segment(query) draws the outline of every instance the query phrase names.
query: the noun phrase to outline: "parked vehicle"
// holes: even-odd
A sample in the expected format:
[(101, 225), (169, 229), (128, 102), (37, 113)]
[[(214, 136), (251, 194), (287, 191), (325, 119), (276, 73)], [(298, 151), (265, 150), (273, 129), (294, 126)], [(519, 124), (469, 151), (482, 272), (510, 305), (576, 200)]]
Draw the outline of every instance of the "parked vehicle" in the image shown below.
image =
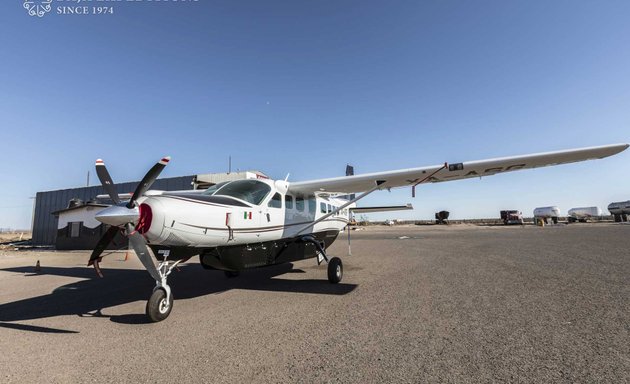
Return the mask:
[(535, 221), (538, 219), (542, 219), (547, 224), (550, 218), (554, 224), (558, 224), (558, 219), (560, 216), (560, 209), (556, 206), (549, 206), (547, 207), (540, 207), (534, 209), (534, 217)]
[(517, 210), (502, 210), (501, 209), (500, 214), (502, 220), (505, 225), (518, 224), (522, 225), (524, 222), (523, 217), (521, 212)]
[(448, 224), (449, 211), (441, 211), (436, 213), (435, 214), (436, 224)]
[(608, 210), (610, 214), (614, 216), (614, 222), (624, 222), (628, 221), (628, 217), (630, 214), (630, 199), (629, 201), (615, 202), (608, 205)]
[(580, 221), (578, 222), (586, 222), (593, 217), (598, 217), (602, 216), (602, 210), (598, 207), (589, 207), (573, 208), (568, 211), (568, 215), (567, 219), (569, 223)]

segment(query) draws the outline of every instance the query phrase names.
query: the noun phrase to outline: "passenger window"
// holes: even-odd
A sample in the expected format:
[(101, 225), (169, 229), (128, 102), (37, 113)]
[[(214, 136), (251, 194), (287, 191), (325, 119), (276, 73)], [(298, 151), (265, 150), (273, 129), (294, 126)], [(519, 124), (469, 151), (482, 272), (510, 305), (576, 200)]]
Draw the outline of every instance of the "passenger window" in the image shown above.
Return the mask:
[(316, 202), (314, 197), (309, 197), (308, 202), (308, 204), (309, 212), (313, 214), (316, 212)]
[(276, 193), (269, 202), (268, 205), (269, 207), (276, 208), (282, 208), (282, 198), (280, 194), (278, 193)]
[(286, 209), (293, 209), (293, 197), (289, 195), (286, 195), (285, 198), (285, 205)]
[(320, 202), (320, 212), (323, 213), (327, 213), (327, 211), (326, 204), (322, 202), (321, 204)]
[(301, 197), (296, 197), (296, 210), (301, 211), (305, 210), (304, 209), (304, 199)]
[(332, 207), (329, 203), (327, 206), (328, 213), (330, 213), (334, 210), (332, 210)]

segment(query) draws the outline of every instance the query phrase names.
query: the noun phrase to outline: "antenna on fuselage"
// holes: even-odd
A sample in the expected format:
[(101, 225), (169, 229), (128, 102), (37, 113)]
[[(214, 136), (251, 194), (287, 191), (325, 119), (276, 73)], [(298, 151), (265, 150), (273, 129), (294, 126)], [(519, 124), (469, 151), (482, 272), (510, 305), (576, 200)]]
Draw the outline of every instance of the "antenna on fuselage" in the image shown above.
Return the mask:
[(228, 172), (226, 173), (230, 174), (231, 172), (231, 155), (229, 155), (228, 162)]
[(290, 173), (287, 173), (286, 177), (285, 177), (284, 181), (287, 182), (290, 175)]

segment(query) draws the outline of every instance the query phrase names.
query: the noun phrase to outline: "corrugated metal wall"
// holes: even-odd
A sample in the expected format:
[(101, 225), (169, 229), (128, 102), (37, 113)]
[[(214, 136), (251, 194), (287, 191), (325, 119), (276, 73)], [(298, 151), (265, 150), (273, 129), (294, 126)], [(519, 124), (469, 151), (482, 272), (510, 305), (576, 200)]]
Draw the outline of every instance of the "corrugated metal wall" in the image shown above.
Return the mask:
[[(57, 231), (57, 218), (50, 213), (66, 208), (69, 201), (73, 198), (78, 198), (84, 201), (92, 200), (98, 195), (106, 193), (101, 186), (87, 187), (59, 190), (55, 191), (39, 192), (36, 194), (36, 198), (33, 231), (33, 243), (37, 245), (54, 245)], [(192, 183), (194, 176), (182, 176), (180, 177), (157, 179), (150, 189), (159, 190), (188, 190), (192, 189)], [(140, 181), (133, 182), (121, 183), (116, 185), (117, 193), (132, 193)]]

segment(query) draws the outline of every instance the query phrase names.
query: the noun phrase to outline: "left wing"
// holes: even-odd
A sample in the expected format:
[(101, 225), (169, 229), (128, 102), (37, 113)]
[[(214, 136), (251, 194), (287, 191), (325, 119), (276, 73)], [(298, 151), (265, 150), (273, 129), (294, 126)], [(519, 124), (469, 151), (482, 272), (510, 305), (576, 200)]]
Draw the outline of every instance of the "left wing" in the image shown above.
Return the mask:
[(367, 191), (375, 188), (382, 189), (416, 185), (431, 182), (439, 182), (476, 177), (488, 176), (500, 173), (575, 162), (594, 159), (599, 159), (614, 155), (628, 148), (628, 144), (609, 145), (559, 151), (467, 162), (398, 170), (299, 182), (294, 182), (289, 185), (288, 192), (307, 195), (319, 192), (342, 193), (346, 194)]

